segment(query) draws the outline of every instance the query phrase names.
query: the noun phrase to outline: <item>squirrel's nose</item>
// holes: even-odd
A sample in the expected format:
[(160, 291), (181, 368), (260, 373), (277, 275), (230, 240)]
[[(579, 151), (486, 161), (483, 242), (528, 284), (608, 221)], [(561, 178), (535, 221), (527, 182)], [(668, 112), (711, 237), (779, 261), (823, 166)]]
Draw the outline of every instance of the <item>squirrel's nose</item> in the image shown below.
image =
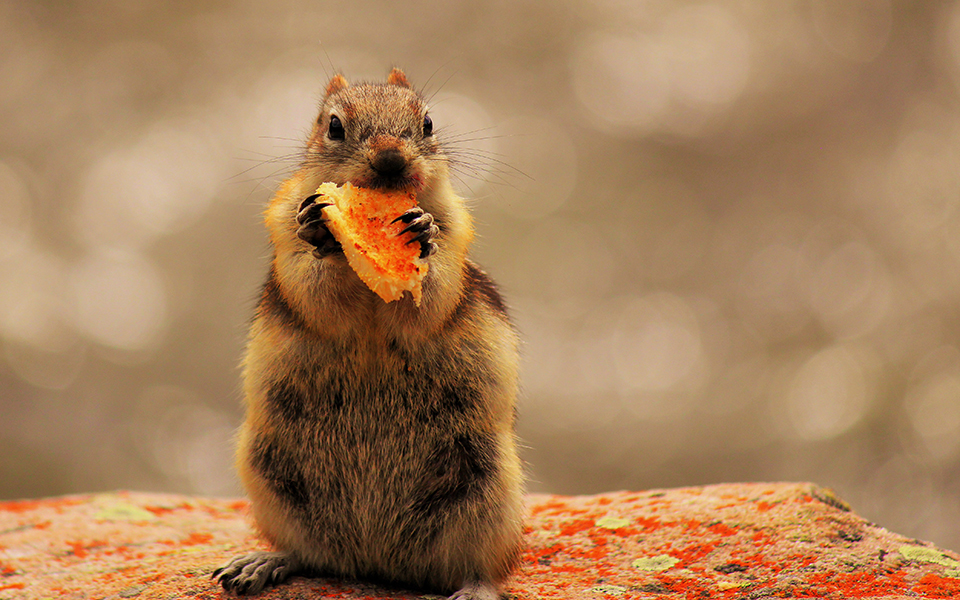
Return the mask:
[(399, 150), (394, 148), (388, 148), (377, 153), (371, 162), (372, 168), (376, 171), (378, 175), (385, 177), (393, 177), (401, 175), (407, 166), (407, 160)]

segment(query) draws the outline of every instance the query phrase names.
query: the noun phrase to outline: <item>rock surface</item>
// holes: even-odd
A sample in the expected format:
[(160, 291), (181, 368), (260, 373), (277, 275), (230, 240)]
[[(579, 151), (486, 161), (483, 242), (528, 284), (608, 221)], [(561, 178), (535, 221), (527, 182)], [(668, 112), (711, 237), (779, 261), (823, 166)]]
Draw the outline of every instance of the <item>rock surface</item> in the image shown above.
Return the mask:
[[(735, 484), (572, 497), (530, 494), (526, 550), (521, 566), (507, 584), (507, 599), (534, 599), (809, 598), (960, 598), (960, 555), (888, 531), (857, 516), (829, 491), (810, 484), (785, 484)], [(231, 597), (210, 580), (210, 572), (233, 555), (264, 547), (250, 528), (245, 500), (121, 492), (0, 503), (0, 600), (54, 598), (187, 598), (210, 599)], [(406, 599), (439, 597), (415, 591), (381, 588), (360, 582), (299, 578), (257, 597), (275, 599)]]

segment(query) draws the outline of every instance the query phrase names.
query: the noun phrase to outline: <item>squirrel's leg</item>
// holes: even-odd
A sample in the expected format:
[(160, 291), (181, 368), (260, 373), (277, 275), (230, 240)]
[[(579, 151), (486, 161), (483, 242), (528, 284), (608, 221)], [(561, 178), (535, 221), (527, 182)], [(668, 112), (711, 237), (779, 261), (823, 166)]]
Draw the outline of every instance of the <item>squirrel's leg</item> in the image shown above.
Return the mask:
[(212, 575), (227, 591), (233, 591), (240, 595), (247, 594), (254, 594), (262, 590), (267, 584), (279, 584), (292, 574), (298, 571), (303, 567), (288, 553), (259, 551), (235, 558), (225, 565), (216, 570)]
[(448, 600), (498, 600), (500, 596), (495, 586), (490, 583), (481, 581), (468, 582), (459, 590), (450, 596)]

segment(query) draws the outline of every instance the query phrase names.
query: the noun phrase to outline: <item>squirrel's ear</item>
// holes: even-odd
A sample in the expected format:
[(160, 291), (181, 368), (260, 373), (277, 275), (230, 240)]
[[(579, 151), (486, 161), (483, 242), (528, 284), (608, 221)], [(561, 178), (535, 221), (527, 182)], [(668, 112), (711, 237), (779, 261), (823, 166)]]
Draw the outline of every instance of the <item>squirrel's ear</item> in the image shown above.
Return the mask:
[(342, 75), (338, 73), (330, 81), (326, 89), (326, 95), (329, 96), (346, 88), (350, 85)]
[(404, 73), (401, 69), (394, 67), (391, 71), (387, 79), (388, 84), (395, 85), (407, 88), (410, 88), (410, 85)]

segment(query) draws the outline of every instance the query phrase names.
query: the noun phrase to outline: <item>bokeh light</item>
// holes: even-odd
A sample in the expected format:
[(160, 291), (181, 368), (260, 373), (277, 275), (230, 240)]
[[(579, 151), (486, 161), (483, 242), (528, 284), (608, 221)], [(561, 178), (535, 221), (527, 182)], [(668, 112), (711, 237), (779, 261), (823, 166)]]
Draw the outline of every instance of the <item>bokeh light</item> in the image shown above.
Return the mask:
[(147, 260), (134, 254), (111, 253), (86, 257), (75, 266), (70, 275), (70, 287), (73, 291), (76, 327), (92, 340), (104, 345), (122, 350), (142, 350), (158, 343), (166, 321), (167, 299), (163, 282), (156, 268)]
[(74, 224), (76, 238), (89, 247), (141, 248), (155, 241), (158, 236), (167, 235), (188, 226), (208, 209), (221, 182), (216, 156), (223, 155), (203, 121), (197, 118), (180, 124), (161, 123), (133, 145), (107, 153), (94, 164), (84, 177)]
[(613, 333), (613, 356), (620, 382), (627, 390), (658, 391), (672, 390), (690, 381), (690, 376), (702, 359), (702, 352), (699, 328), (695, 314), (683, 299), (669, 294), (659, 293), (650, 296), (636, 299), (627, 303), (621, 310)]
[(785, 417), (795, 434), (806, 440), (819, 440), (836, 436), (845, 432), (862, 420), (869, 408), (871, 391), (867, 379), (868, 373), (855, 354), (841, 346), (822, 350), (810, 358), (798, 369), (785, 393), (786, 413), (773, 416), (779, 421)]
[(830, 49), (846, 59), (858, 62), (868, 62), (876, 58), (886, 45), (892, 25), (892, 2), (888, 0), (815, 0), (811, 3), (814, 23), (817, 31)]
[(577, 48), (573, 64), (575, 89), (578, 97), (603, 131), (620, 134), (657, 133), (697, 135), (706, 120), (739, 98), (747, 84), (751, 61), (751, 45), (748, 33), (733, 14), (718, 3), (678, 7), (657, 19), (650, 19), (649, 26), (622, 33), (607, 29), (594, 31), (584, 36)]

